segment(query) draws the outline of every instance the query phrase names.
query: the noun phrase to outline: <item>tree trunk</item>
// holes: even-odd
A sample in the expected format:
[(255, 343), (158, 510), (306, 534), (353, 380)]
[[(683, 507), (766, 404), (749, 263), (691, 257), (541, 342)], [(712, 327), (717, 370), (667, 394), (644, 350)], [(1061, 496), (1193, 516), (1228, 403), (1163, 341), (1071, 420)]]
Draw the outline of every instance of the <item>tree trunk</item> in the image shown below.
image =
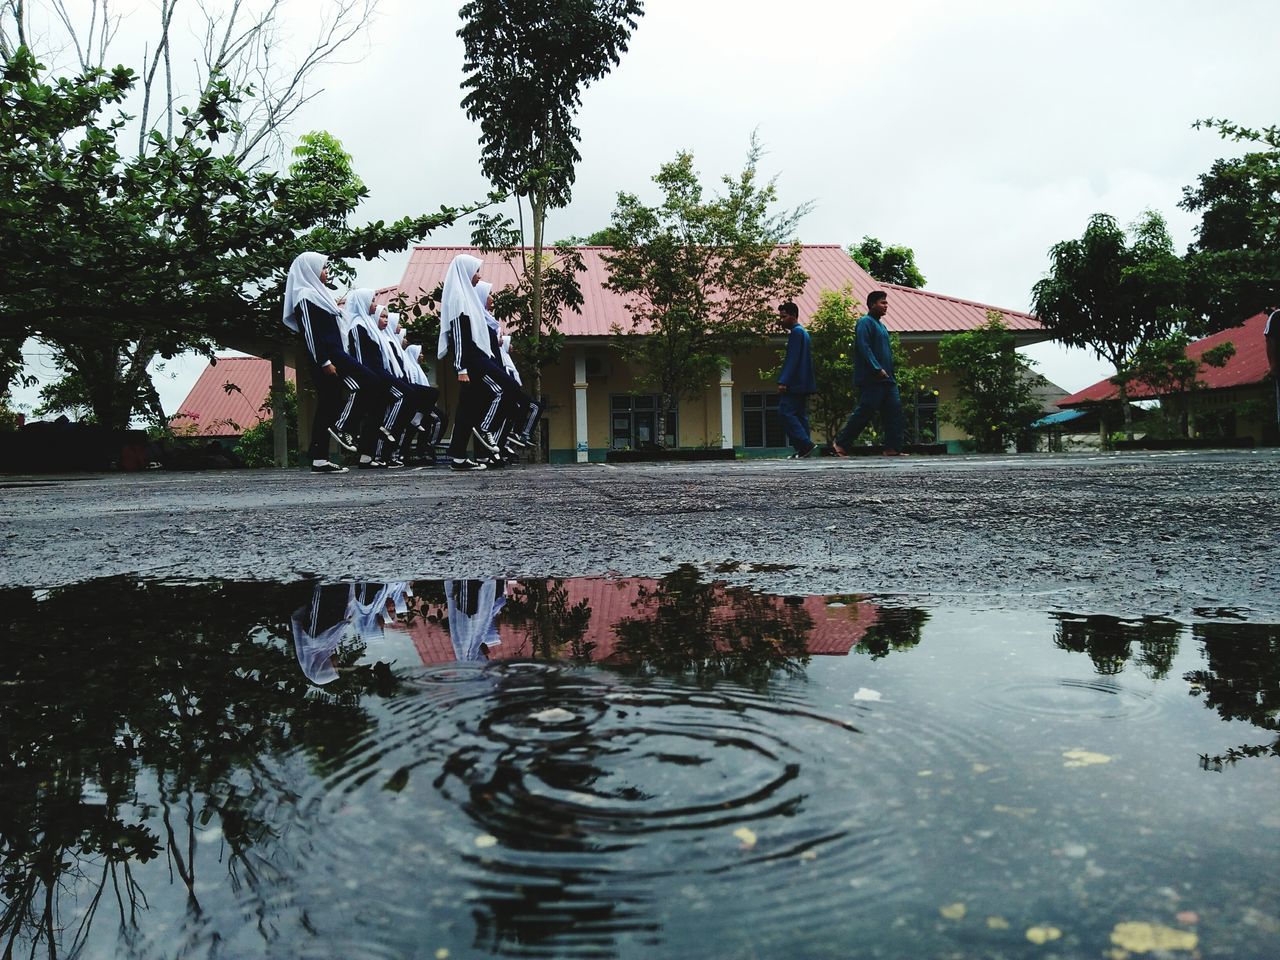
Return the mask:
[(285, 367), (282, 354), (273, 354), (270, 361), (272, 374), (271, 397), (273, 432), (273, 454), (276, 467), (283, 468), (288, 466), (287, 430), (288, 424), (284, 412), (286, 389)]
[(655, 430), (656, 434), (656, 444), (661, 449), (667, 449), (666, 439), (667, 435), (666, 423), (668, 410), (672, 407), (672, 391), (664, 386), (660, 399), (659, 408), (656, 414)]
[[(533, 364), (531, 383), (533, 388), (532, 396), (536, 401), (542, 397), (541, 382), (541, 372), (539, 344), (542, 322), (542, 255), (546, 209), (546, 202), (541, 193), (535, 190), (530, 195), (532, 218), (533, 244), (533, 257), (531, 283), (531, 301), (532, 323), (531, 337)], [(542, 462), (542, 443), (536, 443), (533, 449), (533, 459), (535, 463)]]

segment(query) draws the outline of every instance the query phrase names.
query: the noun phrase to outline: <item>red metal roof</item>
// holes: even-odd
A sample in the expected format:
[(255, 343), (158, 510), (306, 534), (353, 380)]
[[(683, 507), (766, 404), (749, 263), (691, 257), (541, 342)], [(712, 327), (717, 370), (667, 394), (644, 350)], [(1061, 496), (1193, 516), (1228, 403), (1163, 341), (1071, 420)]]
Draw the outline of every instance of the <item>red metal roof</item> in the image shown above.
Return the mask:
[[(200, 436), (238, 436), (264, 418), (261, 408), (269, 396), (271, 380), (271, 364), (269, 360), (255, 357), (221, 357), (206, 367), (171, 421), (173, 428), (180, 433), (193, 431)], [(294, 371), (286, 366), (286, 379), (295, 381)], [(238, 390), (226, 388), (228, 384), (234, 385)]]
[[(583, 641), (595, 644), (592, 655), (593, 661), (604, 662), (616, 657), (617, 636), (614, 628), (622, 619), (647, 616), (644, 609), (635, 607), (641, 587), (651, 591), (659, 582), (653, 579), (637, 578), (618, 579), (585, 578), (568, 580), (564, 583), (570, 607), (585, 599), (591, 611), (591, 618)], [(812, 655), (847, 655), (879, 618), (878, 608), (874, 604), (858, 602), (837, 606), (829, 605), (821, 595), (802, 598), (802, 607), (814, 621), (806, 643), (807, 652)], [(433, 621), (426, 616), (416, 617), (411, 625), (394, 620), (389, 626), (409, 632), (422, 661), (427, 664), (454, 662), (455, 653), (447, 632), (447, 611), (441, 607), (430, 611), (437, 615)], [(533, 657), (526, 630), (515, 628), (499, 614), (499, 633), (502, 643), (488, 652), (491, 659)], [(717, 615), (732, 616), (732, 610), (727, 600), (717, 609)], [(780, 610), (786, 599), (774, 596), (772, 601)]]
[[(802, 294), (795, 298), (803, 319), (817, 309), (822, 291), (839, 291), (848, 285), (863, 303), (870, 290), (881, 289), (890, 294), (890, 308), (885, 321), (889, 329), (905, 334), (942, 334), (972, 330), (986, 322), (986, 311), (999, 308), (1010, 331), (1043, 335), (1032, 339), (1047, 339), (1040, 323), (1029, 314), (929, 292), (877, 282), (851, 258), (841, 246), (833, 245), (806, 245), (801, 248), (801, 267), (810, 278)], [(561, 330), (566, 336), (609, 337), (615, 323), (628, 330), (631, 322), (623, 297), (605, 288), (609, 270), (603, 257), (611, 251), (605, 247), (577, 247), (587, 271), (579, 277), (584, 299), (582, 314), (568, 314), (562, 321)], [(387, 303), (397, 290), (410, 299), (432, 291), (443, 279), (447, 266), (456, 255), (466, 253), (482, 259), (481, 276), (499, 289), (517, 280), (514, 269), (497, 253), (483, 253), (475, 248), (415, 246), (399, 286), (378, 291), (377, 303)]]
[[(1271, 374), (1262, 337), (1267, 314), (1263, 311), (1241, 324), (1189, 344), (1185, 352), (1188, 358), (1197, 358), (1207, 351), (1227, 342), (1234, 344), (1237, 353), (1222, 367), (1201, 366), (1199, 381), (1211, 390), (1252, 385), (1263, 381)], [(1058, 407), (1070, 407), (1116, 399), (1119, 389), (1108, 379), (1104, 379), (1057, 402)], [(1130, 399), (1153, 399), (1156, 395), (1148, 385), (1131, 380), (1126, 390)]]

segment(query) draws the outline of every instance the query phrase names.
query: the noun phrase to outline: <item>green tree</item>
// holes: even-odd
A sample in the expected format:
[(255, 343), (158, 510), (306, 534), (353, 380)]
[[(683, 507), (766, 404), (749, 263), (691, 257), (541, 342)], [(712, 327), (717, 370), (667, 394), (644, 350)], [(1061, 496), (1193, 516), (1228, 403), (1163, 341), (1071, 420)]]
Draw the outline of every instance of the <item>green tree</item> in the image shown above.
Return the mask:
[(924, 288), (926, 280), (917, 267), (913, 249), (905, 246), (886, 246), (877, 238), (864, 236), (860, 244), (848, 246), (849, 256), (879, 282), (914, 288)]
[[(584, 89), (616, 67), (643, 12), (643, 0), (534, 0), (514, 5), (506, 0), (469, 0), (459, 12), (464, 22), (458, 33), (465, 49), (462, 105), (470, 119), (479, 123), (483, 172), (496, 187), (530, 203), (533, 256), (528, 260), (529, 348), (536, 357), (544, 320), (543, 283), (545, 222), (549, 209), (566, 207), (574, 184), (580, 134), (575, 122)], [(541, 393), (541, 370), (534, 366), (532, 392)]]
[(1199, 377), (1203, 366), (1221, 368), (1235, 355), (1236, 349), (1233, 343), (1227, 342), (1204, 352), (1198, 357), (1191, 357), (1186, 351), (1192, 340), (1185, 332), (1176, 332), (1167, 337), (1144, 342), (1136, 351), (1133, 367), (1133, 381), (1146, 385), (1159, 398), (1169, 424), (1177, 426), (1171, 431), (1182, 437), (1189, 436), (1194, 416), (1194, 396), (1205, 387)]
[(288, 460), (285, 466), (297, 466), (298, 459), (296, 427), (297, 415), (297, 394), (295, 383), (286, 381), (285, 388), (279, 402), (280, 410), (273, 409), (272, 398), (268, 398), (261, 406), (259, 420), (243, 431), (235, 447), (235, 452), (247, 467), (270, 467), (275, 465), (274, 438), (274, 421), (277, 416), (283, 417), (286, 424)]
[(1050, 273), (1032, 287), (1033, 312), (1056, 339), (1069, 346), (1086, 347), (1114, 366), (1127, 436), (1132, 437), (1132, 412), (1128, 401), (1127, 384), (1137, 348), (1144, 341), (1161, 338), (1185, 326), (1188, 316), (1186, 305), (1186, 265), (1174, 252), (1164, 219), (1158, 214), (1149, 210), (1130, 229), (1128, 237), (1109, 214), (1094, 214), (1080, 239), (1063, 241), (1050, 248)]
[(753, 137), (746, 165), (740, 175), (723, 177), (724, 194), (707, 198), (693, 166), (693, 155), (682, 152), (653, 178), (665, 197), (658, 207), (645, 206), (634, 194), (620, 192), (611, 222), (616, 241), (613, 253), (604, 257), (610, 268), (608, 287), (625, 296), (631, 319), (629, 329), (614, 326), (615, 342), (622, 355), (637, 363), (641, 381), (662, 394), (656, 434), (665, 444), (667, 416), (678, 398), (700, 396), (734, 353), (763, 342), (777, 325), (776, 302), (799, 293), (806, 278), (799, 265), (799, 246), (793, 241), (796, 223), (809, 207), (775, 212), (776, 180), (761, 185), (756, 178), (760, 147)]
[(46, 81), (35, 58), (21, 46), (6, 59), (0, 87), (0, 180), (12, 186), (0, 202), (0, 254), (7, 264), (0, 281), (0, 324), (5, 338), (37, 337), (80, 382), (70, 385), (83, 394), (100, 425), (121, 429), (140, 406), (161, 418), (146, 369), (153, 359), (193, 348), (210, 354), (216, 342), (241, 333), (283, 339), (277, 308), (286, 267), (296, 253), (310, 246), (334, 257), (369, 257), (404, 246), (460, 215), (454, 210), (354, 228), (340, 225), (366, 193), (360, 181), (326, 182), (345, 155), (327, 133), (305, 139), (289, 175), (251, 170), (218, 146), (237, 129), (231, 115), (243, 98), (227, 81), (211, 81), (197, 107), (183, 112), (174, 138), (153, 131), (145, 154), (129, 156), (121, 149), (126, 117), (106, 113), (121, 101), (136, 79), (130, 69), (91, 69), (78, 77)]
[(856, 349), (856, 325), (861, 312), (861, 303), (854, 295), (850, 286), (838, 291), (821, 291), (818, 307), (804, 324), (810, 335), (817, 390), (812, 398), (813, 418), (829, 441), (835, 437), (854, 404), (853, 371)]
[(951, 422), (965, 430), (975, 441), (980, 452), (1002, 452), (1009, 441), (1025, 430), (1041, 413), (1032, 396), (1032, 384), (1028, 375), (1032, 363), (1015, 351), (1015, 337), (1006, 329), (999, 311), (988, 311), (987, 323), (972, 331), (944, 336), (938, 344), (942, 367), (954, 375), (957, 385), (957, 399), (944, 406), (943, 415)]
[(1280, 304), (1280, 128), (1249, 129), (1225, 120), (1210, 119), (1197, 122), (1196, 127), (1216, 130), (1222, 138), (1259, 147), (1237, 158), (1217, 159), (1193, 186), (1185, 187), (1180, 207), (1202, 216), (1188, 253), (1192, 295), (1199, 317), (1194, 332), (1201, 334), (1228, 328), (1264, 308)]

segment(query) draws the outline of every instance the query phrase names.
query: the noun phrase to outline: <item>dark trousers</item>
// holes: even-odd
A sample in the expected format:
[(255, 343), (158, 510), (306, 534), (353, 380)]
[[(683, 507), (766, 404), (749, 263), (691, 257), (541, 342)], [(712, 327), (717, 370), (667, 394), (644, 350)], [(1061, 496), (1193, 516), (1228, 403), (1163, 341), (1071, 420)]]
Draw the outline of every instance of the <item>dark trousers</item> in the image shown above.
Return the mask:
[[(415, 415), (421, 413), (424, 419), (428, 420), (440, 393), (435, 387), (416, 384), (396, 378), (391, 381), (390, 389), (392, 399), (384, 414), (383, 426), (403, 442), (408, 440), (410, 431), (409, 426)], [(385, 453), (388, 458), (395, 452), (384, 439), (378, 439), (374, 455), (380, 457)]]
[(337, 370), (336, 376), (313, 364), (312, 373), (317, 392), (318, 400), (312, 426), (309, 455), (313, 461), (328, 459), (330, 439), (328, 432), (330, 427), (343, 431), (367, 418), (371, 410), (376, 412), (384, 407), (386, 400), (385, 388), (377, 374), (344, 353), (333, 356), (331, 360)]
[[(500, 422), (499, 417), (513, 390), (518, 393), (520, 387), (501, 367), (479, 349), (465, 342), (467, 351), (463, 364), (469, 375), (468, 381), (460, 384), (458, 403), (448, 455), (455, 459), (465, 458), (472, 438), (472, 430), (477, 427), (487, 432)], [(481, 455), (488, 456), (488, 450)]]
[(798, 452), (807, 451), (812, 445), (810, 434), (810, 422), (807, 414), (808, 394), (786, 392), (779, 395), (778, 413), (789, 443)]
[(862, 385), (859, 390), (858, 404), (837, 437), (836, 443), (847, 451), (854, 443), (862, 431), (877, 413), (881, 416), (885, 440), (885, 449), (901, 452), (903, 440), (903, 417), (898, 386), (893, 380), (881, 380)]

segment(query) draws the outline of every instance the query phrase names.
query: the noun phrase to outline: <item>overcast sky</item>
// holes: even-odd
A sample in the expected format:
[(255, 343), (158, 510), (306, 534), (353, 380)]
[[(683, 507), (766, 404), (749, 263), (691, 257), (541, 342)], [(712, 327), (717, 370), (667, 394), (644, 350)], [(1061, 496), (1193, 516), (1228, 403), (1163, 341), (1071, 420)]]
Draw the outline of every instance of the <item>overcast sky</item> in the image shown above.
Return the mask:
[[(840, 0), (787, 4), (761, 0), (649, 0), (629, 50), (613, 73), (587, 91), (580, 115), (582, 157), (571, 207), (549, 215), (549, 238), (589, 233), (607, 224), (619, 189), (655, 198), (651, 176), (680, 150), (689, 150), (706, 183), (741, 169), (753, 129), (766, 147), (761, 172), (776, 176), (783, 206), (814, 202), (798, 237), (805, 243), (852, 243), (867, 235), (913, 248), (929, 290), (1022, 311), (1028, 308), (1031, 287), (1044, 273), (1051, 244), (1080, 235), (1091, 213), (1108, 212), (1127, 224), (1148, 208), (1166, 215), (1179, 249), (1191, 240), (1195, 219), (1176, 208), (1182, 190), (1217, 157), (1240, 152), (1210, 132), (1191, 130), (1195, 118), (1217, 116), (1256, 126), (1278, 122), (1274, 64), (1280, 5), (1272, 0), (1043, 0), (897, 0), (893, 4)], [(294, 135), (324, 127), (342, 140), (372, 195), (360, 214), (384, 220), (484, 197), (476, 128), (462, 113), (457, 1), (382, 0), (364, 44), (316, 78), (325, 89), (292, 124)], [(1070, 391), (1081, 388), (1112, 372), (1084, 352), (1043, 345), (1029, 350), (1046, 376)], [(154, 9), (138, 0), (116, 39), (117, 58), (126, 60), (152, 29)], [(361, 266), (358, 282), (369, 287), (398, 283), (408, 253)], [(176, 409), (203, 362), (169, 365), (182, 373), (159, 383), (167, 412)], [(293, 0), (300, 43), (318, 0)], [(462, 225), (426, 238), (425, 243), (467, 243), (470, 229)]]

